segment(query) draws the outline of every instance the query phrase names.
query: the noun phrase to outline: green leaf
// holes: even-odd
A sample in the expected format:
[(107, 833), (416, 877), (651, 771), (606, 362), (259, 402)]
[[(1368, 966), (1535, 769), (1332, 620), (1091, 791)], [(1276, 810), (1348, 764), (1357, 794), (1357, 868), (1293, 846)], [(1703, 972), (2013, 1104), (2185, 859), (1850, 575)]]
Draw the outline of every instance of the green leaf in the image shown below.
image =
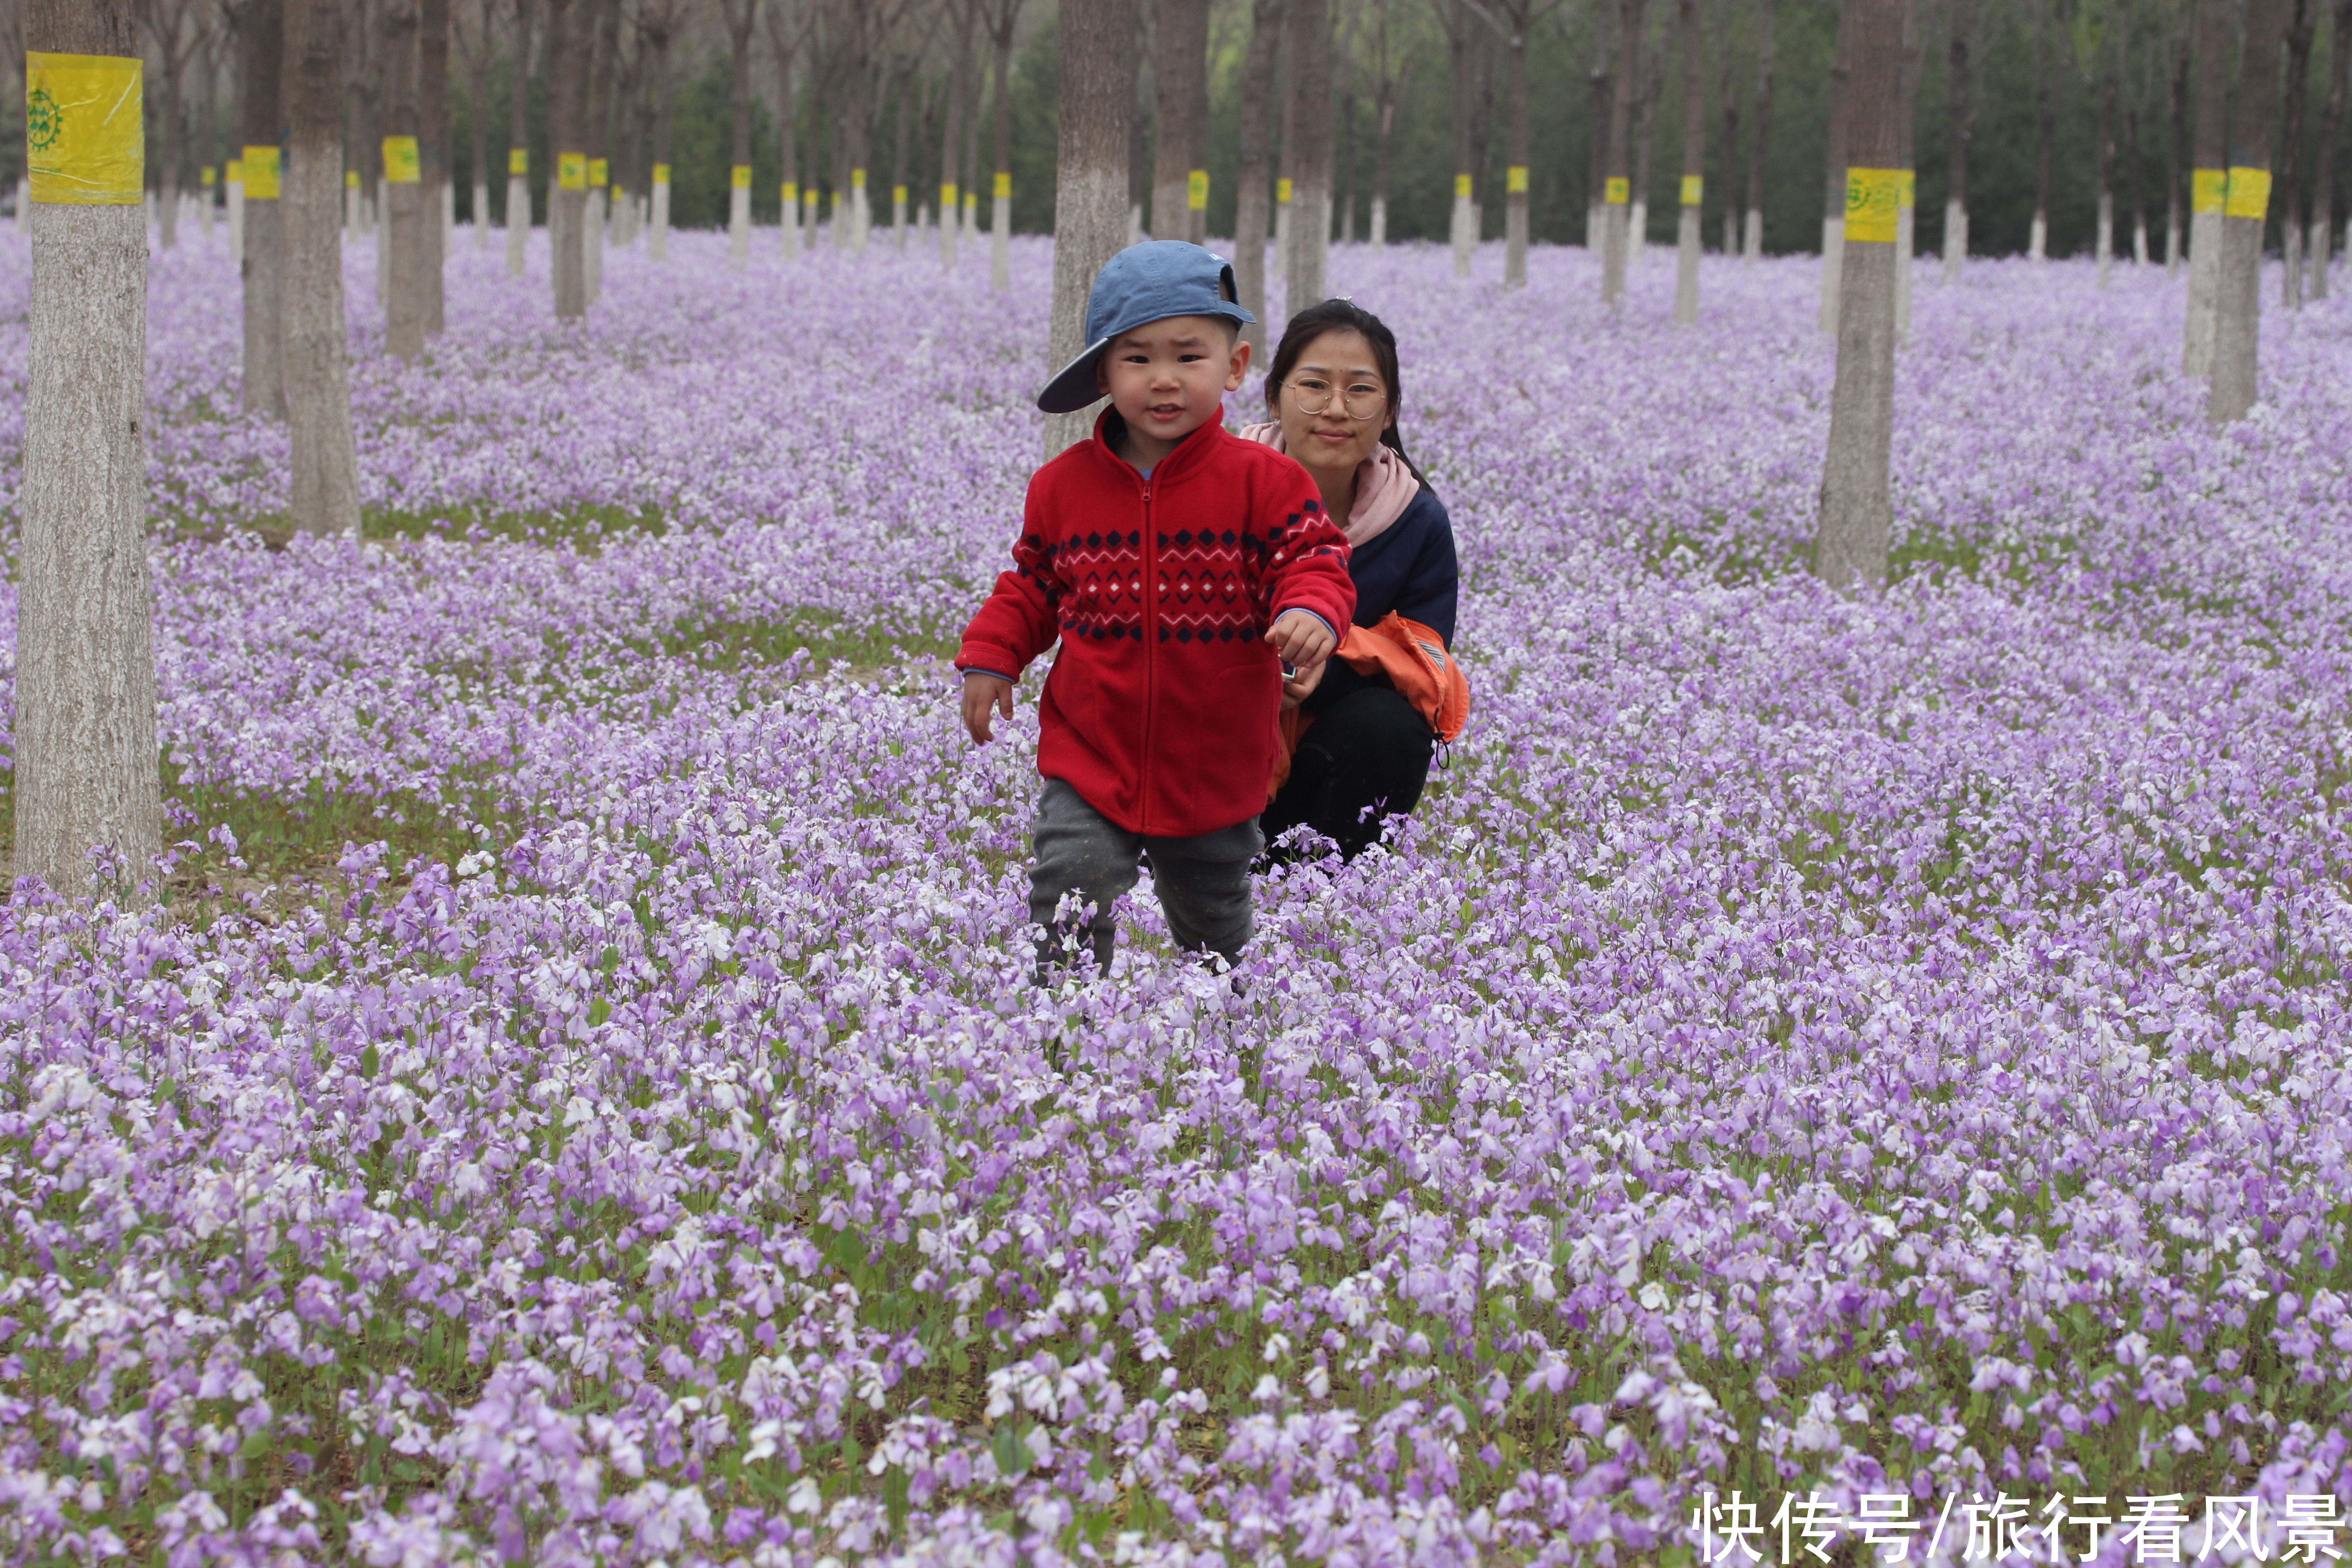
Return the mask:
[(372, 1042), (363, 1047), (360, 1057), (359, 1070), (363, 1079), (373, 1080), (379, 1075), (380, 1057), (376, 1045)]
[(1008, 1479), (1021, 1476), (1030, 1468), (1034, 1456), (1026, 1444), (1021, 1441), (1011, 1423), (998, 1426), (992, 1439), (991, 1449), (1000, 1473)]
[(612, 1009), (609, 1001), (600, 995), (591, 1000), (587, 1014), (587, 1022), (591, 1027), (600, 1026), (609, 1019)]

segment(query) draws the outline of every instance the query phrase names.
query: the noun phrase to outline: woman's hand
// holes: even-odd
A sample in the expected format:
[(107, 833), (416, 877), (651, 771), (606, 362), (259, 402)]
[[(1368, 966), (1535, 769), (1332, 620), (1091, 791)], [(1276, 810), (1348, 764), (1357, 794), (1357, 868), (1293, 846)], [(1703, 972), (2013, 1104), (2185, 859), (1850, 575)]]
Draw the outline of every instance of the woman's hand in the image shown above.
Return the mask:
[(1301, 668), (1284, 682), (1281, 708), (1286, 712), (1296, 709), (1317, 689), (1328, 667), (1328, 662)]

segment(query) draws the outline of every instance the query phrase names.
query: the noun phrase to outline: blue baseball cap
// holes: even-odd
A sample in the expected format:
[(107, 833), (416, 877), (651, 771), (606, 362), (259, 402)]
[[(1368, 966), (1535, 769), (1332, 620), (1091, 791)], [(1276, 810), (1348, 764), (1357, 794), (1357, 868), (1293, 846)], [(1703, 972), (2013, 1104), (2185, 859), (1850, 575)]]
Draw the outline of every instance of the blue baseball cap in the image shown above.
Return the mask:
[(1256, 319), (1238, 303), (1232, 265), (1204, 247), (1180, 240), (1143, 242), (1118, 252), (1102, 268), (1092, 286), (1086, 319), (1087, 347), (1050, 381), (1035, 400), (1038, 409), (1050, 414), (1078, 412), (1101, 396), (1095, 367), (1112, 339), (1138, 326), (1177, 316), (1213, 316), (1246, 325)]

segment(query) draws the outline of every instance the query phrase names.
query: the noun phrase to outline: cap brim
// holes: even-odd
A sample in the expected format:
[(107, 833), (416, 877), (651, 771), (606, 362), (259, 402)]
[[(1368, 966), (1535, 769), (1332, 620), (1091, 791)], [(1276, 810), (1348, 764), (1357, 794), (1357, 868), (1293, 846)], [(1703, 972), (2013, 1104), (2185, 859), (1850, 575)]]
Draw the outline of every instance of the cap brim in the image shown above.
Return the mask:
[(1057, 373), (1035, 398), (1036, 407), (1048, 414), (1066, 414), (1080, 411), (1103, 396), (1097, 372), (1097, 364), (1110, 340), (1107, 336), (1089, 345)]

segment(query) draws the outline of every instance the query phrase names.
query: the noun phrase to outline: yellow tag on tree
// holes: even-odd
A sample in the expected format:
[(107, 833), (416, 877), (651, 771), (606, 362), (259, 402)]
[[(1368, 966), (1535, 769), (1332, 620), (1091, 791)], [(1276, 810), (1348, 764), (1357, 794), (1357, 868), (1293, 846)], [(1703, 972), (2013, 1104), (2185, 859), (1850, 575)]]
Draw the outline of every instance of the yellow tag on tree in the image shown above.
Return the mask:
[(751, 184), (752, 168), (749, 165), (730, 165), (730, 187), (739, 189), (750, 190)]
[(1910, 210), (1916, 207), (1916, 172), (1910, 169), (1899, 170), (1898, 203), (1900, 209)]
[(216, 172), (213, 166), (203, 166), (200, 172), (200, 184), (207, 190), (215, 186)]
[(1276, 180), (1276, 201), (1279, 205), (1292, 203), (1294, 185), (1292, 179), (1286, 177)]
[(957, 206), (960, 199), (958, 184), (953, 181), (943, 183), (940, 187), (940, 198), (942, 209), (949, 209)]
[(1469, 174), (1458, 173), (1454, 177), (1454, 194), (1457, 198), (1466, 198), (1472, 195), (1473, 178)]
[(610, 184), (609, 161), (603, 158), (592, 158), (589, 162), (589, 184), (592, 189), (604, 189)]
[(2225, 216), (2230, 218), (2262, 220), (2266, 217), (2273, 177), (2270, 170), (2234, 165), (2228, 172)]
[(2193, 171), (2191, 183), (2192, 212), (2197, 214), (2223, 213), (2226, 207), (2229, 176), (2228, 170), (2200, 168)]
[(793, 208), (797, 206), (799, 199), (799, 188), (796, 181), (785, 181), (781, 184), (780, 194), (781, 204), (786, 208)]
[(244, 176), (242, 160), (231, 159), (225, 164), (225, 179), (227, 183), (236, 184), (242, 186)]
[(509, 176), (527, 176), (529, 173), (529, 153), (526, 148), (511, 148), (509, 154), (508, 170)]
[(671, 182), (671, 166), (664, 163), (653, 164), (652, 174), (652, 183), (658, 185), (666, 185)]
[(560, 189), (567, 191), (584, 191), (586, 187), (586, 157), (584, 153), (568, 152), (558, 154), (558, 184)]
[(893, 185), (893, 201), (896, 205), (903, 206), (908, 199), (908, 188), (904, 184)]
[(245, 193), (247, 200), (274, 200), (279, 197), (280, 168), (280, 149), (274, 146), (247, 146), (244, 149)]
[(1704, 203), (1704, 178), (1700, 175), (1685, 175), (1681, 177), (1680, 193), (1680, 205), (1686, 207), (1703, 206)]
[(850, 174), (853, 191), (864, 191), (866, 187), (866, 171), (862, 168), (853, 168)]
[(30, 200), (67, 205), (140, 205), (144, 195), (142, 61), (136, 58), (28, 52), (26, 57), (26, 142)]
[(1900, 182), (1898, 170), (1848, 167), (1843, 237), (1849, 242), (1893, 243), (1896, 237)]
[(1526, 194), (1528, 190), (1528, 171), (1526, 166), (1514, 165), (1507, 167), (1507, 194)]
[[(356, 190), (360, 188), (360, 177), (357, 171), (346, 170), (344, 184), (347, 190)], [(205, 182), (208, 186), (211, 183), (208, 177)], [(206, 171), (207, 176), (210, 171)]]
[(1209, 173), (1204, 169), (1192, 169), (1187, 174), (1187, 208), (1192, 211), (1204, 211), (1207, 205), (1210, 185)]
[(1012, 176), (1009, 171), (997, 171), (993, 177), (993, 195), (998, 198), (1009, 198), (1012, 195)]
[(1604, 204), (1612, 205), (1624, 205), (1630, 203), (1630, 182), (1627, 177), (1607, 177), (1604, 186)]
[(415, 136), (388, 136), (383, 139), (383, 151), (385, 182), (394, 184), (413, 184), (420, 183), (421, 174), (419, 141)]

